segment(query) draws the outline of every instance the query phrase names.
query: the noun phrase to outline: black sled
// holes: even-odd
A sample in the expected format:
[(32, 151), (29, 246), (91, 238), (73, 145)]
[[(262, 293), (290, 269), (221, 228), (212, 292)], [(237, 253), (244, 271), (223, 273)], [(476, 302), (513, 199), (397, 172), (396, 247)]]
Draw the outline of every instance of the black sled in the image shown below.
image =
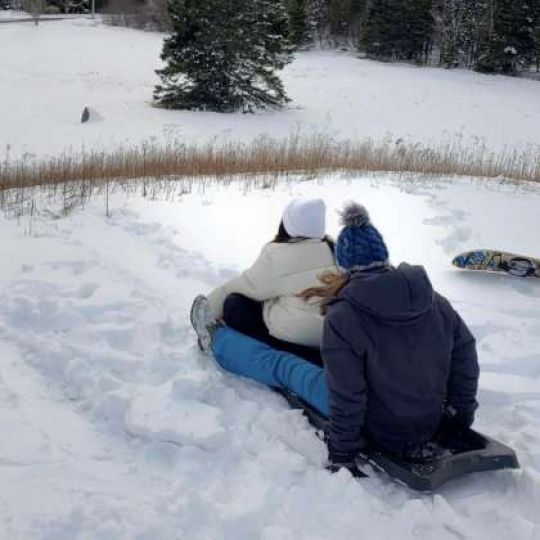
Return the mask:
[[(387, 474), (391, 479), (402, 483), (414, 490), (426, 492), (433, 491), (446, 482), (450, 480), (473, 472), (492, 471), (504, 469), (516, 469), (520, 467), (516, 454), (512, 449), (499, 442), (471, 429), (460, 430), (459, 437), (454, 433), (439, 433), (434, 441), (442, 450), (440, 456), (430, 461), (420, 462), (413, 462), (404, 460), (376, 449), (371, 449), (365, 452), (366, 459), (374, 468)], [(302, 410), (309, 421), (317, 430), (321, 436), (325, 435), (328, 422), (326, 418), (295, 394), (285, 391), (279, 391), (287, 400), (292, 408)]]

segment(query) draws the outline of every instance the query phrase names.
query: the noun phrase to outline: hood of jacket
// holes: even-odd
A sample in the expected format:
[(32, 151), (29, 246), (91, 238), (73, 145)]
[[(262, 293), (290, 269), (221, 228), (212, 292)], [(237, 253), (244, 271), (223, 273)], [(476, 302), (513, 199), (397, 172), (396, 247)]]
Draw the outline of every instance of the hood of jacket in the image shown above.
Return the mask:
[(354, 307), (375, 317), (392, 323), (403, 324), (412, 323), (429, 311), (432, 307), (434, 291), (425, 269), (421, 266), (415, 266), (403, 263), (396, 268), (391, 267), (380, 270), (365, 272), (360, 271), (352, 274), (351, 279), (338, 296), (336, 301), (345, 300)]

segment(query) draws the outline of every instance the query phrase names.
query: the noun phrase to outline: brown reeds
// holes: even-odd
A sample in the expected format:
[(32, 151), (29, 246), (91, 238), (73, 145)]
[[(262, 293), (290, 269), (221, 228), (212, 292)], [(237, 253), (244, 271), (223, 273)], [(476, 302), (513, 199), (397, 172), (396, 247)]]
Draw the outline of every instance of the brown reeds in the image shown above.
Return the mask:
[(492, 178), (502, 178), (515, 181), (540, 181), (540, 148), (532, 146), (519, 150), (511, 150), (498, 153), (488, 151), (484, 146), (465, 147), (456, 142), (431, 148), (423, 145), (399, 142), (378, 143), (368, 140), (363, 142), (334, 140), (325, 136), (294, 137), (284, 140), (261, 138), (250, 143), (231, 142), (206, 144), (201, 146), (171, 143), (165, 145), (143, 144), (137, 147), (121, 148), (108, 152), (94, 151), (64, 154), (39, 160), (0, 161), (0, 191), (50, 186), (68, 186), (77, 183), (79, 189), (92, 191), (97, 187), (129, 183), (142, 182), (151, 189), (152, 184), (182, 179), (194, 179), (198, 177), (211, 177), (217, 180), (238, 176), (257, 177), (264, 175), (305, 174), (314, 175), (332, 172), (404, 172), (437, 177), (453, 175)]

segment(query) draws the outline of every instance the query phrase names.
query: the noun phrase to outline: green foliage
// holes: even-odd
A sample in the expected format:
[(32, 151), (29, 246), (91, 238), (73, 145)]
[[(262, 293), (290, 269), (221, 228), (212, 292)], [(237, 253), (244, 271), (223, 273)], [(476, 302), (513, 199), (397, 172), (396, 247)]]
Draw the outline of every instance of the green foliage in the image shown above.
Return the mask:
[(540, 8), (538, 0), (492, 0), (492, 26), (484, 50), (477, 63), (476, 70), (484, 72), (497, 72), (509, 74), (514, 74), (533, 63), (536, 59), (537, 49), (536, 34), (540, 20)]
[(351, 40), (356, 43), (359, 38), (368, 0), (326, 0), (326, 12), (328, 29), (330, 34), (336, 38), (336, 42), (341, 43)]
[[(88, 13), (91, 9), (91, 0), (44, 0), (44, 12), (52, 14), (57, 13)], [(100, 7), (99, 1), (96, 1), (96, 8)]]
[(289, 41), (297, 48), (303, 48), (311, 44), (313, 40), (313, 30), (308, 11), (308, 0), (288, 0), (289, 26)]
[(478, 60), (479, 55), (489, 35), (489, 0), (483, 0), (471, 2), (471, 0), (433, 0), (433, 12), (435, 25), (434, 40), (439, 51), (441, 64), (447, 67), (465, 66), (469, 67), (475, 64)]
[(431, 12), (432, 0), (372, 0), (367, 11), (362, 42), (367, 53), (374, 57), (403, 60), (411, 60), (419, 62), (425, 60), (430, 49), (433, 23)]
[(392, 60), (403, 60), (424, 63), (436, 60), (448, 67), (462, 66), (473, 67), (482, 71), (512, 73), (528, 69), (536, 64), (540, 70), (540, 0), (309, 0), (310, 14), (314, 18), (319, 39), (324, 43), (336, 46), (355, 44), (371, 57)]
[(291, 59), (291, 48), (287, 39), (288, 29), (288, 19), (286, 9), (280, 0), (168, 0), (168, 10), (173, 30), (165, 39), (161, 57), (165, 64), (164, 68), (156, 71), (162, 80), (153, 93), (158, 106), (175, 109), (195, 109), (222, 112), (242, 111), (247, 112), (270, 106), (281, 106), (288, 100), (281, 82), (275, 71), (283, 68)]
[(536, 71), (540, 73), (540, 14), (538, 17), (538, 21), (537, 26), (535, 30), (534, 37), (535, 35), (535, 59)]

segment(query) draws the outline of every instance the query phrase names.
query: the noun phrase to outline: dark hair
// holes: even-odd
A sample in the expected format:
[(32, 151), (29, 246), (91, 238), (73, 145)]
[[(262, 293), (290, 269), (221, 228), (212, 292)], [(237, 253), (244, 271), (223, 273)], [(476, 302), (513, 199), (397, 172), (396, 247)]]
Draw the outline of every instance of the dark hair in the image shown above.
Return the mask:
[(288, 233), (285, 228), (282, 220), (279, 225), (278, 231), (272, 242), (275, 243), (285, 243), (289, 242), (292, 238)]
[[(274, 243), (286, 243), (290, 242), (293, 238), (286, 230), (282, 220), (281, 221), (276, 235), (272, 241)], [(327, 244), (332, 253), (336, 252), (335, 251), (335, 243), (332, 238), (327, 235), (321, 240)]]

